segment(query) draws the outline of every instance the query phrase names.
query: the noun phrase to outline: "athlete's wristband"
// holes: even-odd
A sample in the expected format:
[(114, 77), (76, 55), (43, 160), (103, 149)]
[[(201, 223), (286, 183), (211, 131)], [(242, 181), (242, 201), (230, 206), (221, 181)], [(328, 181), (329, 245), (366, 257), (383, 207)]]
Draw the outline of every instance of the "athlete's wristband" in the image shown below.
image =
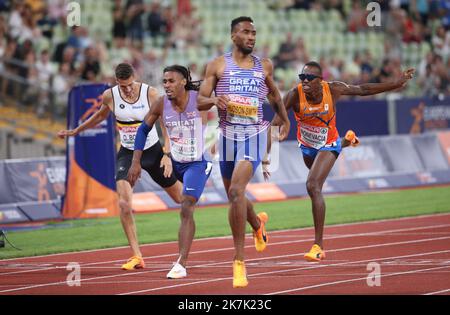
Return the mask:
[(144, 149), (146, 141), (148, 134), (151, 130), (153, 126), (148, 126), (145, 121), (139, 126), (139, 127), (136, 134), (134, 146), (134, 150), (140, 150), (142, 151)]

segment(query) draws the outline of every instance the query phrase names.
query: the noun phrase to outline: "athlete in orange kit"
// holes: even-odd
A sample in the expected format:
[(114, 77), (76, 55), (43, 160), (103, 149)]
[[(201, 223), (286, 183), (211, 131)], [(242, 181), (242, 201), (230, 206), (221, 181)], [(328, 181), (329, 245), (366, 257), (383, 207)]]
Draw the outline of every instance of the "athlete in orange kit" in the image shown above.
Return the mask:
[[(340, 139), (336, 125), (336, 112), (335, 103), (341, 95), (358, 95), (363, 96), (376, 94), (396, 89), (403, 87), (413, 76), (415, 69), (409, 69), (403, 73), (401, 77), (392, 82), (380, 83), (370, 83), (358, 85), (351, 85), (341, 82), (327, 82), (322, 80), (322, 73), (321, 66), (316, 62), (307, 62), (299, 76), (301, 83), (292, 89), (285, 95), (284, 100), (286, 111), (293, 110), (297, 123), (298, 131), (297, 136), (302, 153), (304, 161), (309, 170), (306, 186), (309, 195), (312, 201), (312, 208), (315, 231), (315, 241), (310, 251), (304, 256), (307, 261), (319, 261), (325, 258), (325, 253), (323, 249), (323, 233), (325, 218), (325, 204), (322, 192), (323, 185), (343, 147), (351, 145), (355, 146), (360, 143), (353, 131), (348, 131), (344, 139)], [(273, 125), (279, 125), (280, 117), (274, 116)]]

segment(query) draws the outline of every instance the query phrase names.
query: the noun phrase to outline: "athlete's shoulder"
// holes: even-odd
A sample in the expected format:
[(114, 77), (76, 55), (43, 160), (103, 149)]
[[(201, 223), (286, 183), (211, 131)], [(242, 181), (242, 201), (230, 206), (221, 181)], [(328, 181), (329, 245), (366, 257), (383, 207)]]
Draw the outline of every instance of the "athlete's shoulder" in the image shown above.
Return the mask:
[(293, 87), (287, 92), (287, 96), (292, 99), (297, 99), (299, 98), (299, 94), (301, 89), (301, 84), (298, 85)]
[(225, 55), (221, 55), (221, 56), (216, 57), (209, 62), (208, 65), (214, 67), (220, 67), (220, 66), (225, 64)]
[(260, 60), (262, 66), (266, 73), (272, 73), (274, 68), (274, 66), (272, 60), (269, 58), (261, 58), (254, 56), (259, 60)]
[(226, 63), (224, 55), (216, 57), (207, 64), (206, 73), (207, 78), (208, 77), (210, 76), (214, 76), (218, 79), (221, 77), (225, 69), (226, 65)]
[(149, 97), (157, 97), (159, 96), (159, 92), (158, 89), (152, 86), (148, 85), (148, 92), (147, 92)]
[(114, 88), (109, 88), (105, 90), (102, 94), (103, 101), (111, 101), (113, 96), (113, 94), (112, 89)]
[(349, 86), (345, 83), (340, 81), (322, 81), (323, 83), (327, 83), (324, 85), (326, 85), (331, 89), (329, 90), (338, 89), (343, 86)]
[(261, 58), (257, 56), (255, 56), (256, 58), (260, 60), (263, 65), (269, 65), (273, 66), (273, 63), (271, 59), (267, 57)]

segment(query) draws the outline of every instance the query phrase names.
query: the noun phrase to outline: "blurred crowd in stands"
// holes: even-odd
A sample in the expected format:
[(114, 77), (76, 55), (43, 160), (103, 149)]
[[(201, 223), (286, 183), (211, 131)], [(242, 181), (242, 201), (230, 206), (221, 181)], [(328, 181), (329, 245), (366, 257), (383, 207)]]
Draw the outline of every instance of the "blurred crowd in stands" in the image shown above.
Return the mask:
[[(4, 96), (19, 97), (24, 104), (38, 104), (38, 114), (43, 115), (49, 108), (50, 103), (56, 105), (56, 112), (63, 116), (68, 93), (74, 84), (85, 81), (114, 83), (114, 66), (120, 62), (127, 61), (133, 64), (141, 80), (159, 88), (168, 50), (202, 46), (202, 22), (193, 12), (198, 9), (188, 0), (167, 0), (155, 1), (133, 0), (113, 0), (111, 16), (113, 20), (111, 41), (94, 39), (86, 25), (68, 27), (66, 21), (68, 0), (0, 0), (0, 103), (4, 101)], [(323, 65), (324, 80), (340, 80), (355, 84), (386, 81), (400, 75), (402, 69), (401, 48), (402, 43), (430, 43), (431, 50), (416, 67), (420, 94), (428, 96), (450, 95), (450, 1), (440, 0), (379, 0), (382, 15), (380, 31), (386, 34), (384, 45), (385, 53), (383, 60), (374, 60), (370, 51), (357, 52), (350, 61), (334, 58), (322, 58), (318, 61)], [(344, 6), (349, 1), (341, 0), (310, 1), (306, 0), (267, 0), (268, 10), (338, 10), (347, 26), (347, 32), (367, 32), (367, 1), (350, 1), (350, 6)], [(276, 68), (290, 68), (301, 69), (301, 65), (310, 60), (308, 50), (302, 38), (295, 38), (288, 33), (276, 35), (286, 37), (275, 55), (270, 55), (268, 47), (258, 47), (257, 54), (263, 57), (272, 57)], [(188, 64), (194, 79), (201, 79), (204, 71), (204, 64)], [(144, 38), (150, 38), (156, 44), (161, 38), (163, 50), (144, 49)], [(217, 45), (211, 58), (226, 52), (230, 43)]]

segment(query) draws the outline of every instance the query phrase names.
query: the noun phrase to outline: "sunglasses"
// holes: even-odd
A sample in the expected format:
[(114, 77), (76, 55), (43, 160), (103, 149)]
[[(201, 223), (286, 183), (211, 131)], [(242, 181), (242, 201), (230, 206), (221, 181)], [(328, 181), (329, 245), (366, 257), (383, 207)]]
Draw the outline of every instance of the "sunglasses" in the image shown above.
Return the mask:
[(307, 74), (301, 73), (303, 74), (299, 74), (299, 78), (301, 81), (305, 81), (306, 78), (309, 81), (311, 81), (317, 78), (321, 78), (323, 77), (311, 74)]

